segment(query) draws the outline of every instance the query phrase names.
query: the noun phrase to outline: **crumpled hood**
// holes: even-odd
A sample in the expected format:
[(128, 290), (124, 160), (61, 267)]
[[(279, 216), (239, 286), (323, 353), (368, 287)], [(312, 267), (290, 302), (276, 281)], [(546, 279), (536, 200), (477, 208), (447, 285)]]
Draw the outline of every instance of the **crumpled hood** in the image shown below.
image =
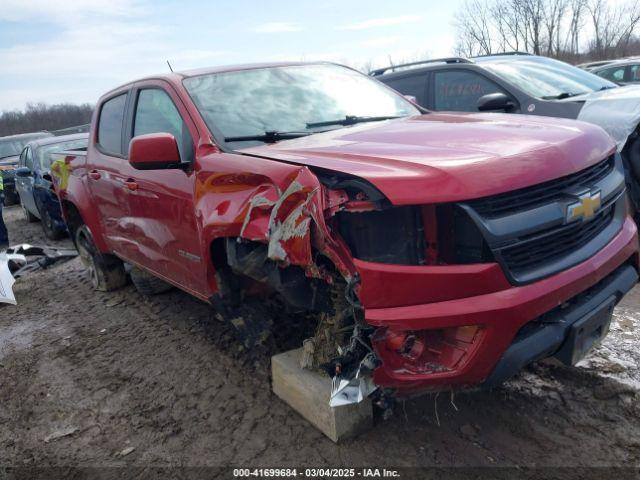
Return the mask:
[(615, 140), (618, 152), (622, 150), (626, 143), (628, 138), (636, 129), (640, 121), (640, 85), (630, 85), (581, 95), (568, 98), (567, 101), (585, 102), (578, 115), (578, 120), (584, 121), (595, 124), (603, 128)]
[(614, 151), (614, 143), (599, 127), (572, 120), (501, 114), (430, 113), (426, 115), (381, 122), (362, 124), (288, 141), (244, 149), (239, 152), (358, 176), (371, 182), (395, 205), (456, 201), (482, 197), (522, 188), (576, 172), (602, 160)]

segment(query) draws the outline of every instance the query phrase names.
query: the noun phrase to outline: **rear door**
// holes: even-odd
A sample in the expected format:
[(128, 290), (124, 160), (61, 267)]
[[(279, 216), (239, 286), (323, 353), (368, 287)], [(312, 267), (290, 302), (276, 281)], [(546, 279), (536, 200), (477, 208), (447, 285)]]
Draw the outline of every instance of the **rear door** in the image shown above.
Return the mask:
[(107, 244), (112, 251), (121, 256), (126, 250), (127, 244), (133, 240), (126, 236), (126, 226), (129, 214), (128, 209), (127, 193), (125, 185), (126, 174), (122, 172), (128, 165), (124, 152), (124, 124), (129, 95), (128, 90), (117, 92), (101, 104), (98, 118), (96, 143), (90, 142), (87, 158), (87, 167), (88, 183), (92, 198), (99, 215), (104, 237)]
[(31, 146), (27, 146), (21, 153), (18, 166), (28, 168), (31, 172), (29, 176), (16, 176), (15, 180), (16, 188), (21, 200), (22, 205), (30, 212), (40, 218), (40, 215), (35, 203), (33, 192), (34, 186), (34, 153)]
[(172, 280), (187, 290), (201, 293), (207, 291), (205, 269), (201, 267), (200, 237), (195, 216), (194, 199), (195, 178), (193, 167), (197, 130), (181, 100), (169, 84), (162, 81), (148, 81), (136, 85), (132, 93), (132, 105), (127, 138), (132, 139), (139, 135), (154, 133), (170, 133), (176, 138), (183, 166), (182, 168), (152, 170), (136, 170), (128, 163), (125, 168), (126, 180), (131, 187), (127, 192), (130, 216), (127, 235), (137, 240), (126, 253), (133, 262), (161, 276)]

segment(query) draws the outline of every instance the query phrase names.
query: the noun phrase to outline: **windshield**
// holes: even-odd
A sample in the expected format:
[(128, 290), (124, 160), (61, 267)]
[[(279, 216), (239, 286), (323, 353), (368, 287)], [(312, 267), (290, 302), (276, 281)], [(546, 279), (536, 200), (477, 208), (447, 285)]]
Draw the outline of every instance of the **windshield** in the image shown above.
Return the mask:
[(64, 142), (46, 145), (39, 147), (36, 152), (37, 162), (41, 170), (49, 170), (51, 163), (51, 154), (67, 150), (71, 150), (86, 149), (88, 144), (88, 139), (78, 139)]
[(45, 133), (37, 133), (30, 135), (23, 135), (16, 137), (0, 138), (0, 158), (12, 156), (18, 156), (26, 144), (33, 140), (52, 135)]
[[(210, 74), (184, 79), (184, 85), (212, 132), (225, 138), (249, 137), (271, 132), (288, 132), (313, 133), (330, 128), (343, 128), (343, 124), (333, 123), (347, 118), (374, 117), (372, 121), (383, 118), (420, 114), (419, 110), (404, 98), (373, 79), (347, 68), (328, 64), (264, 68)], [(253, 141), (229, 142), (244, 147), (260, 142)], [(330, 121), (332, 126), (326, 127)]]
[(19, 155), (24, 145), (20, 140), (0, 140), (0, 158)]
[(617, 87), (614, 83), (571, 65), (552, 59), (532, 56), (531, 58), (506, 61), (502, 60), (489, 60), (479, 62), (483, 67), (509, 82), (514, 84), (524, 92), (534, 97), (545, 99), (564, 98), (581, 94)]

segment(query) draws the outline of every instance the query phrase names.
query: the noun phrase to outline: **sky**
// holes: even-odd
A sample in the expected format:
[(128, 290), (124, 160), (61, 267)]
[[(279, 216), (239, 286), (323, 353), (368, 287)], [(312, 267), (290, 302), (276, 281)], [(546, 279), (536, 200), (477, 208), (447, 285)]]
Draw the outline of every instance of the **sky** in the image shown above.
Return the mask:
[(100, 95), (114, 87), (142, 76), (168, 71), (167, 59), (176, 71), (216, 65), (277, 61), (324, 60), (348, 64), (356, 67), (370, 63), (374, 66), (387, 66), (390, 58), (395, 62), (451, 55), (454, 44), (453, 16), (463, 0), (436, 1), (432, 0), (208, 0), (2, 0), (0, 11), (0, 111), (24, 108), (27, 103), (95, 103)]

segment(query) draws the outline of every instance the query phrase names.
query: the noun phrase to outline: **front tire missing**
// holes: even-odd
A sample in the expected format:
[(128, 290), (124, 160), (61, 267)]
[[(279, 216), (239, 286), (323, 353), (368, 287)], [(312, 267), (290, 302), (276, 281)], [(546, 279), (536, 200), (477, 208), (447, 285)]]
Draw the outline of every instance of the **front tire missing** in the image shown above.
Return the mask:
[(109, 291), (117, 289), (126, 284), (126, 275), (123, 262), (115, 256), (107, 254), (100, 253), (95, 246), (91, 233), (86, 225), (82, 225), (75, 231), (75, 244), (82, 262), (87, 269), (91, 283), (94, 289), (100, 291)]

